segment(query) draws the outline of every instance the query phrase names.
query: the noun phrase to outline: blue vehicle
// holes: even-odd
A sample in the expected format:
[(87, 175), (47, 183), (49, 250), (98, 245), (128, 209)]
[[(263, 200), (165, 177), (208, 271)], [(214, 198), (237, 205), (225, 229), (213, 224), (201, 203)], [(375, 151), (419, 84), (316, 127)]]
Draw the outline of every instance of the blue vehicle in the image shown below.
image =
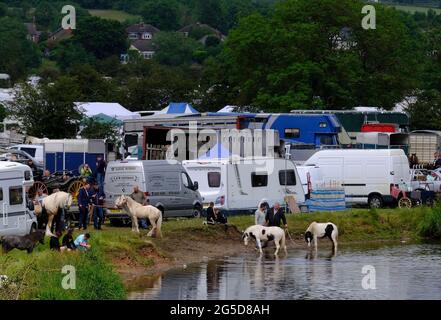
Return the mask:
[(240, 129), (273, 129), (278, 131), (280, 139), (298, 146), (307, 145), (317, 148), (321, 148), (325, 146), (339, 146), (338, 135), (342, 131), (342, 127), (336, 116), (332, 114), (286, 114), (234, 113), (209, 113), (208, 116), (228, 116), (237, 115), (240, 123)]

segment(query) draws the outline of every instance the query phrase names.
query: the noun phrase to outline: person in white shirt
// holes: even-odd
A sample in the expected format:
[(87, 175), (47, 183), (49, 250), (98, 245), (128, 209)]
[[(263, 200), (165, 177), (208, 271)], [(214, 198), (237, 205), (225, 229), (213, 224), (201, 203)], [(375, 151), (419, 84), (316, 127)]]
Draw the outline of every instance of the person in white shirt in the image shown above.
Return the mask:
[(264, 225), (265, 223), (266, 209), (266, 205), (263, 203), (261, 203), (259, 207), (255, 212), (255, 225)]

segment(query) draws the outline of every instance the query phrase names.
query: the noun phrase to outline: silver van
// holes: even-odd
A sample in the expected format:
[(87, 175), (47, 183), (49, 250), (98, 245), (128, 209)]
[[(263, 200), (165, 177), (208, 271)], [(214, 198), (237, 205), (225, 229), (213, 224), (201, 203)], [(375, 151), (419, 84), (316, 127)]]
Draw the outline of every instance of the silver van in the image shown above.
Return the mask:
[[(146, 192), (151, 204), (161, 210), (165, 218), (170, 217), (180, 217), (184, 216), (191, 217), (200, 215), (202, 210), (202, 199), (198, 189), (198, 183), (192, 181), (186, 171), (178, 161), (164, 160), (132, 161), (124, 160), (109, 162), (107, 167), (104, 184), (104, 188), (106, 196), (106, 204), (108, 208), (112, 208), (117, 198), (121, 195), (130, 195), (133, 191), (134, 186), (138, 186), (141, 191)], [(108, 209), (107, 216), (110, 221), (120, 220), (128, 222), (128, 216), (123, 210), (117, 209)]]

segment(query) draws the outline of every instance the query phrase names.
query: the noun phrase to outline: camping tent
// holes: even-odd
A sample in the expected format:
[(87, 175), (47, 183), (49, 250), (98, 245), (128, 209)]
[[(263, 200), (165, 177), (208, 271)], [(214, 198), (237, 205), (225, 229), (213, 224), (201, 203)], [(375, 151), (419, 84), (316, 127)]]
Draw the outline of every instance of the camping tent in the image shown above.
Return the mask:
[(98, 102), (75, 102), (76, 106), (88, 117), (94, 117), (102, 114), (107, 116), (111, 118), (114, 118), (121, 121), (129, 119), (134, 119), (142, 117), (138, 113), (130, 111), (122, 106), (118, 103)]
[(157, 113), (158, 114), (198, 114), (199, 112), (190, 105), (191, 104), (185, 103), (170, 103), (167, 107)]

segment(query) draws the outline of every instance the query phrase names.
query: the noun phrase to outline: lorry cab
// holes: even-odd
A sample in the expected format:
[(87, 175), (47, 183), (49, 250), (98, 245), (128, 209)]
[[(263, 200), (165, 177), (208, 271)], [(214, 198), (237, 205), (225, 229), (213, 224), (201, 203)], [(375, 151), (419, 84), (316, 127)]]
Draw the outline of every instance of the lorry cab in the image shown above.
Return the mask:
[[(112, 161), (108, 163), (104, 184), (104, 189), (106, 193), (106, 201), (108, 207), (113, 207), (116, 200), (120, 195), (130, 195), (133, 191), (134, 187), (138, 186), (141, 191), (146, 193), (150, 204), (160, 209), (163, 213), (164, 217), (173, 217), (186, 216), (190, 217), (199, 215), (202, 210), (202, 199), (198, 191), (198, 183), (192, 181), (187, 173), (180, 163), (176, 161), (167, 160), (131, 161), (123, 160), (125, 161)], [(120, 209), (110, 209), (108, 215), (109, 219), (117, 219), (124, 220), (128, 218), (127, 214)]]
[(33, 210), (29, 205), (26, 193), (28, 188), (32, 186), (34, 182), (32, 172), (28, 166), (13, 162), (0, 162), (0, 222), (0, 236), (13, 235), (26, 235), (37, 229), (37, 220)]

